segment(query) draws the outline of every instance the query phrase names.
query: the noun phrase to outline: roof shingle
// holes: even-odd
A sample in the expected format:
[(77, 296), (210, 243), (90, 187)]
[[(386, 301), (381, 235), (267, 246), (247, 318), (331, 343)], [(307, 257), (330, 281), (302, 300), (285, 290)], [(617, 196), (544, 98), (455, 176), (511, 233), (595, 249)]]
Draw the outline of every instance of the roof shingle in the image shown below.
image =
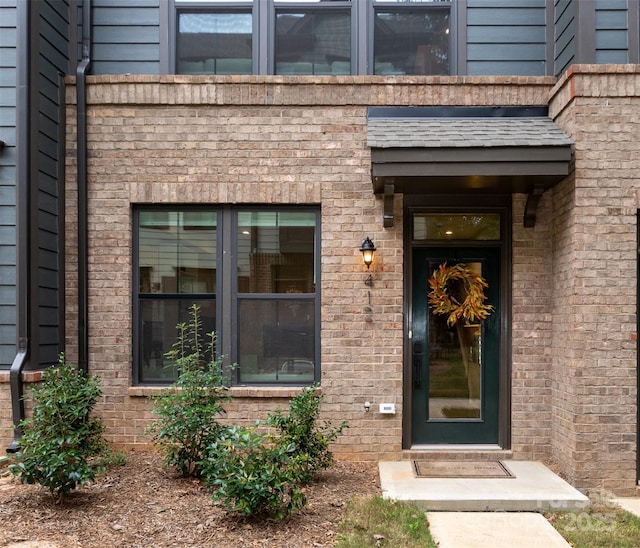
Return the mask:
[(373, 148), (454, 148), (461, 147), (468, 148), (524, 146), (563, 146), (572, 145), (573, 141), (549, 117), (532, 117), (442, 118), (372, 118), (368, 120), (367, 145)]

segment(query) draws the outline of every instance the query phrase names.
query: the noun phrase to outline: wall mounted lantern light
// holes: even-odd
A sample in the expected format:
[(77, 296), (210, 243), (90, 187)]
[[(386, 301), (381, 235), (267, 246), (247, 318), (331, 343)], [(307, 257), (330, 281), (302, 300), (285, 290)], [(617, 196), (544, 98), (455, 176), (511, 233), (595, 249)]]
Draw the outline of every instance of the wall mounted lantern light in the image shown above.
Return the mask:
[[(360, 250), (363, 257), (363, 262), (367, 267), (368, 271), (374, 259), (374, 253), (376, 249), (374, 244), (369, 237), (366, 237), (362, 244)], [(373, 286), (373, 278), (370, 273), (364, 282), (366, 286), (371, 287)]]
[(362, 253), (364, 263), (367, 267), (368, 270), (373, 261), (374, 253), (376, 250), (374, 244), (369, 237), (366, 237), (362, 244), (360, 250)]

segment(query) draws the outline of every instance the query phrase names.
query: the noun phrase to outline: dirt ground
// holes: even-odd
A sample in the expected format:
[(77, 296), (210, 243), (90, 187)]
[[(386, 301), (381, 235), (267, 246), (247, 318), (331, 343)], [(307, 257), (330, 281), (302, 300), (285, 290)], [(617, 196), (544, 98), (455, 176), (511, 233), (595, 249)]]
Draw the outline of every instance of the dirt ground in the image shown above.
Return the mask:
[(352, 496), (380, 494), (377, 465), (371, 463), (338, 463), (331, 469), (321, 472), (319, 479), (306, 489), (308, 504), (302, 511), (281, 522), (263, 520), (258, 522), (230, 516), (214, 505), (208, 492), (198, 481), (177, 477), (173, 471), (163, 468), (161, 455), (150, 452), (128, 452), (125, 466), (111, 469), (93, 484), (72, 493), (63, 505), (57, 505), (47, 491), (37, 486), (25, 485), (9, 477), (0, 477), (0, 546), (50, 548), (83, 547), (167, 547), (171, 546), (244, 547), (327, 547), (333, 545), (347, 500)]

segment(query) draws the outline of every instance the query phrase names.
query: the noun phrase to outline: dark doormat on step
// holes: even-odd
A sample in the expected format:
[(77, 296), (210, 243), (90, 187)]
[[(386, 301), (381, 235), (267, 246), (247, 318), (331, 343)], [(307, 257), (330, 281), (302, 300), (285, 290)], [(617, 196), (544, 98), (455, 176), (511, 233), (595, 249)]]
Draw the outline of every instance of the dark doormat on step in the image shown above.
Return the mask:
[(483, 478), (513, 478), (515, 477), (507, 467), (500, 461), (431, 461), (417, 460), (413, 461), (415, 476), (421, 478), (468, 478), (472, 479)]

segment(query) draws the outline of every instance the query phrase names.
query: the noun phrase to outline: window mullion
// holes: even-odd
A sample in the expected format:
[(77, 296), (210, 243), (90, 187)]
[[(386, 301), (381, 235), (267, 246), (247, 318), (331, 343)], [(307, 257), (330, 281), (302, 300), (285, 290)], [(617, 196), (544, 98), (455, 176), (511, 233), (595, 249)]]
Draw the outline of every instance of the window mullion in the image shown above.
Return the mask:
[(237, 329), (237, 295), (236, 278), (234, 274), (236, 262), (235, 242), (237, 238), (234, 220), (231, 210), (225, 208), (221, 213), (221, 243), (219, 255), (219, 261), (221, 265), (221, 279), (219, 283), (219, 301), (221, 322), (218, 336), (222, 356), (231, 363), (237, 361), (237, 348), (235, 347), (233, 334)]

